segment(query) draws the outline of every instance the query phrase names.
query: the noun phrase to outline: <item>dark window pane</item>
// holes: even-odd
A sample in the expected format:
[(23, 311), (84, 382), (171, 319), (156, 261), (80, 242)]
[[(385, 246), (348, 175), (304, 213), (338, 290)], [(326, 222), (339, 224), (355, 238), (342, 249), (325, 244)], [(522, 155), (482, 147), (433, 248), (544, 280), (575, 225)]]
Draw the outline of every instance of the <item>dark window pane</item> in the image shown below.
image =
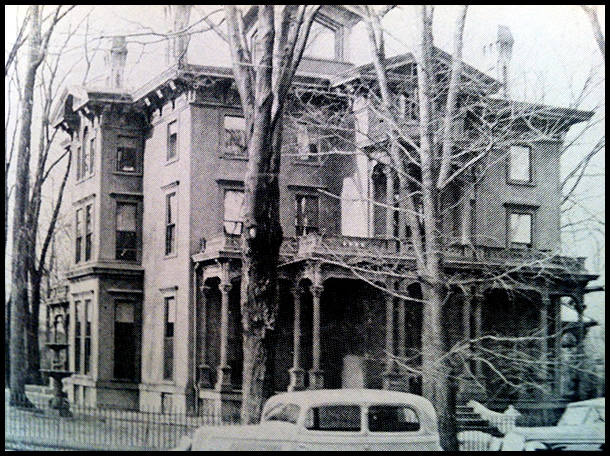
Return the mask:
[(168, 380), (173, 378), (173, 374), (174, 344), (173, 340), (174, 334), (174, 328), (176, 313), (176, 303), (174, 297), (166, 297), (164, 300), (165, 311), (164, 322), (164, 357), (163, 378)]
[(91, 259), (92, 247), (92, 236), (91, 234), (87, 234), (85, 238), (85, 261), (87, 261)]
[(166, 236), (165, 255), (168, 255), (174, 252), (175, 248), (175, 225), (171, 224), (173, 225), (168, 225), (166, 228)]
[(119, 165), (117, 167), (119, 171), (132, 172), (136, 171), (136, 149), (133, 148), (119, 147), (117, 152), (118, 156), (117, 160)]
[(137, 138), (124, 136), (118, 136), (117, 159), (117, 170), (125, 172), (134, 172), (138, 171), (138, 158), (139, 142)]
[(137, 261), (137, 236), (135, 232), (127, 231), (117, 231), (116, 236), (116, 260)]
[(176, 193), (171, 193), (166, 196), (166, 222), (165, 245), (165, 255), (169, 254), (174, 253), (175, 249), (175, 238), (176, 216), (177, 216), (176, 209)]
[(337, 431), (359, 431), (361, 428), (361, 410), (359, 405), (330, 405), (326, 406), (315, 407), (309, 410), (306, 419), (305, 425), (307, 429), (314, 430)]
[(164, 341), (164, 354), (163, 375), (164, 380), (171, 380), (173, 377), (173, 338), (166, 338)]
[(90, 139), (90, 164), (89, 169), (92, 174), (94, 170), (95, 156), (95, 138)]
[(115, 306), (115, 322), (114, 345), (114, 377), (123, 379), (136, 380), (136, 336), (135, 313), (135, 307), (133, 302), (116, 301)]
[(84, 373), (86, 374), (90, 372), (91, 368), (91, 334), (92, 312), (91, 300), (85, 300), (84, 303), (85, 334), (84, 335)]
[(82, 148), (78, 146), (77, 150), (76, 159), (76, 179), (79, 180), (82, 176), (82, 167), (81, 163), (82, 161)]
[(117, 219), (116, 223), (117, 227), (116, 238), (116, 259), (129, 261), (133, 261), (137, 260), (137, 239), (136, 216), (137, 204), (129, 203), (117, 203)]
[(80, 373), (81, 365), (81, 320), (82, 316), (81, 301), (75, 301), (75, 334), (74, 347), (75, 369), (75, 373)]
[(177, 153), (177, 143), (178, 139), (177, 122), (175, 121), (168, 124), (167, 135), (167, 158), (168, 160), (176, 157)]
[(78, 237), (76, 238), (75, 251), (75, 262), (77, 263), (81, 261), (82, 253), (82, 237)]
[(414, 410), (408, 407), (388, 405), (382, 405), (378, 406), (370, 406), (368, 416), (369, 430), (373, 432), (411, 432), (418, 431), (420, 427), (420, 422)]
[(129, 323), (115, 322), (115, 329), (114, 378), (135, 380), (135, 323)]
[(296, 201), (296, 209), (295, 226), (297, 235), (302, 235), (317, 232), (319, 227), (318, 212), (318, 197), (314, 196), (297, 196)]

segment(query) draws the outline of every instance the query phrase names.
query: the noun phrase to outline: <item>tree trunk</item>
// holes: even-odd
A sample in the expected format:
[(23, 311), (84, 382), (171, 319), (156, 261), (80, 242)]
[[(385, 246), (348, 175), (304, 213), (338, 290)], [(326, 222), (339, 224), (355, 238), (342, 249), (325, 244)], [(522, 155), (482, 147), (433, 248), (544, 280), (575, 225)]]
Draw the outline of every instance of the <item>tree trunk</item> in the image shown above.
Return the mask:
[(42, 274), (30, 271), (31, 299), (30, 315), (28, 320), (27, 341), (26, 343), (28, 356), (28, 383), (42, 385), (42, 377), (40, 372), (41, 364), (41, 355), (39, 343), (39, 328), (40, 320), (39, 316), (41, 301), (41, 290)]
[(25, 347), (25, 341), (26, 319), (28, 306), (27, 271), (27, 234), (24, 229), (24, 225), (28, 202), (28, 187), (30, 158), (32, 114), (34, 97), (34, 89), (37, 70), (41, 62), (40, 56), (41, 46), (40, 18), (39, 6), (33, 5), (31, 9), (32, 28), (30, 38), (30, 51), (25, 81), (17, 163), (15, 190), (15, 202), (13, 224), (13, 245), (11, 297), (12, 306), (11, 316), (10, 354), (11, 358), (10, 405), (31, 405), (25, 395), (25, 385), (27, 377), (27, 361)]
[(241, 306), (244, 344), (244, 357), (242, 395), (242, 420), (244, 424), (259, 422), (266, 391), (270, 389), (264, 385), (269, 379), (268, 367), (272, 364), (269, 331), (273, 331), (279, 300), (277, 278), (277, 266), (279, 259), (279, 251), (283, 238), (279, 215), (279, 186), (281, 123), (272, 125), (272, 63), (274, 36), (274, 21), (273, 6), (261, 6), (258, 15), (258, 31), (254, 110), (252, 134), (248, 146), (249, 161), (245, 179), (243, 253)]
[(425, 233), (425, 266), (419, 272), (423, 279), (422, 288), (423, 299), (422, 334), (422, 373), (423, 393), (434, 405), (438, 416), (441, 445), (445, 451), (458, 451), (455, 421), (455, 410), (452, 405), (450, 378), (450, 367), (445, 355), (442, 312), (446, 293), (444, 275), (442, 231), (442, 217), (439, 193), (436, 188), (436, 178), (440, 171), (433, 133), (433, 103), (432, 99), (433, 69), (433, 10), (427, 6), (421, 6), (421, 31), (418, 56), (419, 62), (417, 83), (420, 103), (420, 148), (422, 201)]

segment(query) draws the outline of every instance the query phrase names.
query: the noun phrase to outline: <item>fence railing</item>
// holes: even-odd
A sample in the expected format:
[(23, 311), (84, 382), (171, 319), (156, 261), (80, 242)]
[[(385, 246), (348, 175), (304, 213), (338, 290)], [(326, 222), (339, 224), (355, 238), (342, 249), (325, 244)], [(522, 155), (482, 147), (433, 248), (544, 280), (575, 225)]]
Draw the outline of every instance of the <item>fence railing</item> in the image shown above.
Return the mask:
[[(95, 408), (71, 404), (69, 416), (62, 416), (43, 403), (37, 403), (35, 408), (16, 407), (5, 405), (5, 446), (19, 449), (48, 448), (91, 450), (168, 450), (176, 447), (185, 436), (191, 436), (195, 429), (204, 425), (221, 425), (215, 416), (190, 416), (183, 413), (162, 413), (158, 411), (135, 411)], [(238, 423), (224, 423), (228, 425)]]

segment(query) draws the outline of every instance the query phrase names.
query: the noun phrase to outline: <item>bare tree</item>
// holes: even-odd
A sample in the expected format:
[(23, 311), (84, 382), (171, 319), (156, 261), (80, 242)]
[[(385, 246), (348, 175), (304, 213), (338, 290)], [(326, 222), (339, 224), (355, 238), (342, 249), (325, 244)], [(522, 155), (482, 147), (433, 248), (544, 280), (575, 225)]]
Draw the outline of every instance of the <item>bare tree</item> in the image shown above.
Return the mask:
[(11, 330), (10, 339), (10, 387), (10, 405), (31, 405), (25, 395), (25, 386), (28, 366), (25, 341), (27, 320), (29, 308), (28, 289), (28, 281), (30, 241), (30, 233), (26, 225), (29, 202), (30, 185), (29, 180), (31, 149), (32, 121), (34, 105), (34, 95), (36, 80), (39, 68), (46, 56), (50, 39), (57, 24), (73, 7), (57, 7), (43, 19), (41, 6), (34, 5), (29, 8), (28, 19), (30, 26), (29, 40), (30, 46), (24, 82), (20, 121), (19, 145), (17, 151), (14, 212), (13, 219), (12, 273), (10, 323)]
[(279, 218), (279, 186), (278, 181), (280, 170), (283, 115), (286, 99), (304, 50), (311, 25), (319, 6), (297, 5), (276, 6), (260, 4), (256, 9), (255, 34), (250, 48), (242, 11), (232, 5), (224, 7), (233, 64), (233, 72), (245, 116), (249, 159), (245, 181), (243, 255), (241, 304), (244, 359), (242, 397), (242, 417), (244, 424), (259, 421), (264, 399), (271, 393), (265, 388), (269, 380), (269, 370), (272, 339), (278, 305), (277, 269), (283, 236)]
[(598, 5), (581, 5), (582, 8), (587, 15), (591, 23), (592, 28), (595, 40), (601, 52), (605, 61), (605, 38), (601, 30), (601, 26), (599, 20), (597, 9)]

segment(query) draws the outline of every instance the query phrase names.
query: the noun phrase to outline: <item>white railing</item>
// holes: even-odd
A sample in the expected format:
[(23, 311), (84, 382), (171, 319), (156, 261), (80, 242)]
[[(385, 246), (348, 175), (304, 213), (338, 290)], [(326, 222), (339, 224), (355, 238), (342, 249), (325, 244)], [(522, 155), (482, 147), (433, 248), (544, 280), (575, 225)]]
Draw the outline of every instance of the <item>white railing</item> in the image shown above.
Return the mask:
[(481, 416), (485, 420), (495, 427), (504, 434), (506, 434), (515, 428), (517, 418), (522, 415), (511, 405), (502, 413), (491, 410), (487, 408), (483, 405), (476, 401), (470, 400), (467, 405), (472, 408), (474, 412)]

